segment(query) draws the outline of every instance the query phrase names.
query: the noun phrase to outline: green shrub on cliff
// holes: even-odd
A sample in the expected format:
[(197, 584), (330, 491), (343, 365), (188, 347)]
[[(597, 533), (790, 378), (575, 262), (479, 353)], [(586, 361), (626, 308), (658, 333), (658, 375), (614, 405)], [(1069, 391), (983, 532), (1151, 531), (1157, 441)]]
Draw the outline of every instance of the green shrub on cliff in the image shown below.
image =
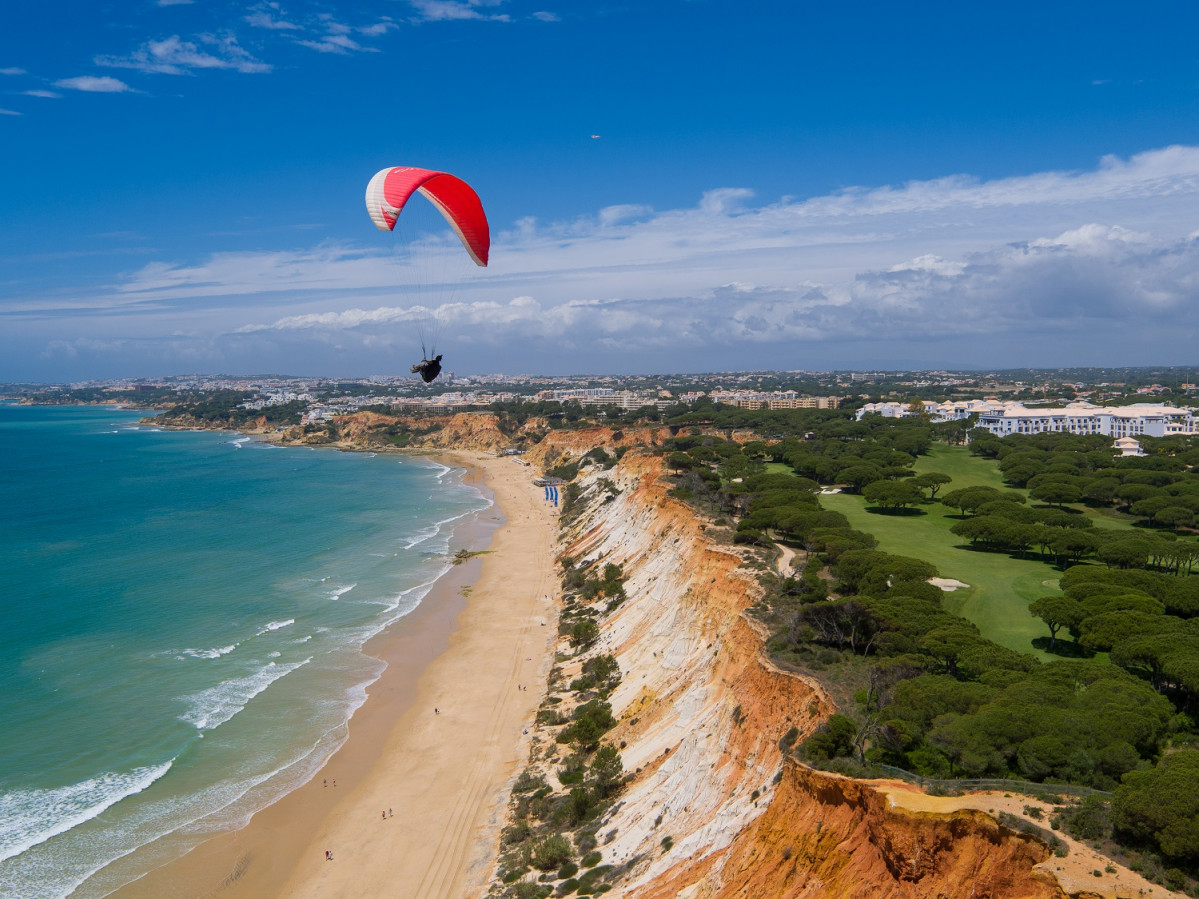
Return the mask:
[(537, 869), (543, 871), (551, 871), (559, 868), (573, 857), (574, 851), (569, 837), (563, 834), (551, 834), (536, 844), (530, 852), (529, 861)]

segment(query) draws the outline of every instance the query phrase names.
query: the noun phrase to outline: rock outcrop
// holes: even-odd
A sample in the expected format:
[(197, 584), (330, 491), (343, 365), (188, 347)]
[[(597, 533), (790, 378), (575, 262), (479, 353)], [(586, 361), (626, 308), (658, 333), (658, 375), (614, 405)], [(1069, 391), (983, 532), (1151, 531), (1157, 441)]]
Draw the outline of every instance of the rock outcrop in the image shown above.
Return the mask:
[(915, 899), (919, 897), (963, 897), (1027, 899), (1067, 896), (1052, 878), (1033, 867), (1049, 857), (1044, 845), (1001, 827), (993, 817), (975, 810), (946, 814), (912, 812), (890, 806), (884, 794), (865, 783), (809, 769), (786, 758), (780, 780), (765, 811), (719, 855), (699, 865), (679, 864), (672, 871), (630, 894), (645, 899), (672, 897), (821, 897), (825, 899)]

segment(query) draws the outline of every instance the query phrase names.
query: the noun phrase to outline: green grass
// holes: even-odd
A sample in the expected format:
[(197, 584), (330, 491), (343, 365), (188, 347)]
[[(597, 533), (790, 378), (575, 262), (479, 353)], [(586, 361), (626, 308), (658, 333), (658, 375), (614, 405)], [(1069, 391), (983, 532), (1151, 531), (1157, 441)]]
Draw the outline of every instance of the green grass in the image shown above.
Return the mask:
[(940, 472), (953, 478), (953, 482), (941, 489), (941, 493), (973, 486), (985, 486), (1000, 489), (1010, 489), (1004, 483), (996, 463), (972, 455), (965, 447), (934, 444), (927, 455), (918, 457), (914, 469), (917, 474), (929, 472)]
[[(863, 497), (847, 494), (821, 495), (823, 507), (843, 513), (854, 528), (874, 535), (884, 552), (924, 559), (935, 565), (942, 577), (957, 579), (971, 586), (943, 594), (945, 608), (977, 624), (983, 636), (999, 644), (1046, 660), (1054, 658), (1033, 646), (1032, 640), (1048, 636), (1048, 628), (1028, 611), (1028, 605), (1037, 598), (1057, 592), (1059, 572), (1053, 565), (1035, 558), (1022, 559), (1003, 553), (989, 553), (971, 549), (949, 531), (960, 519), (956, 511), (937, 502), (919, 507), (924, 514), (888, 515), (868, 512)], [(1004, 483), (996, 461), (971, 455), (967, 448), (937, 444), (913, 466), (916, 474), (934, 471), (949, 475), (953, 481), (941, 488), (939, 495), (969, 486), (986, 486), (1027, 495), (1027, 491), (1013, 489)], [(1120, 529), (1133, 528), (1135, 519), (1107, 510), (1067, 506), (1094, 519), (1095, 526)], [(791, 471), (781, 463), (769, 463), (768, 470)]]
[(923, 506), (924, 515), (885, 515), (868, 512), (862, 497), (846, 494), (820, 496), (824, 508), (844, 513), (853, 528), (875, 535), (882, 551), (926, 560), (937, 566), (940, 576), (962, 581), (970, 587), (944, 593), (944, 607), (976, 624), (985, 637), (1001, 645), (1046, 659), (1051, 657), (1032, 646), (1032, 639), (1049, 635), (1046, 626), (1028, 611), (1028, 604), (1034, 599), (1056, 592), (1058, 573), (1054, 567), (1039, 560), (1014, 558), (1006, 554), (978, 552), (964, 547), (950, 529), (959, 519), (955, 510), (939, 504)]
[[(921, 515), (884, 515), (867, 511), (864, 500), (858, 496), (840, 494), (820, 497), (826, 508), (844, 513), (854, 528), (874, 534), (882, 551), (924, 559), (937, 566), (942, 577), (954, 578), (971, 586), (944, 594), (944, 607), (977, 625), (984, 637), (1008, 648), (1029, 653), (1046, 660), (1052, 657), (1033, 646), (1032, 640), (1049, 635), (1046, 626), (1027, 610), (1032, 600), (1057, 592), (1059, 571), (1050, 564), (1035, 558), (1021, 559), (1005, 553), (982, 552), (970, 548), (949, 530), (960, 518), (955, 510), (938, 503), (923, 505)], [(951, 447), (938, 444), (916, 461), (915, 472), (940, 471), (954, 479), (938, 495), (969, 486), (985, 486), (1012, 491), (1003, 481), (997, 462), (972, 455), (966, 447)], [(1089, 509), (1082, 512), (1093, 515), (1098, 526), (1126, 527), (1130, 525)]]
[[(953, 478), (953, 482), (941, 489), (939, 496), (949, 491), (974, 486), (984, 486), (1019, 493), (1028, 498), (1028, 491), (1011, 487), (1003, 481), (997, 462), (971, 455), (967, 448), (935, 444), (927, 455), (918, 458), (913, 468), (917, 474), (934, 471), (941, 472)], [(1091, 518), (1095, 526), (1117, 529), (1133, 529), (1138, 519), (1118, 512), (1114, 509), (1098, 509), (1081, 505), (1066, 506)]]

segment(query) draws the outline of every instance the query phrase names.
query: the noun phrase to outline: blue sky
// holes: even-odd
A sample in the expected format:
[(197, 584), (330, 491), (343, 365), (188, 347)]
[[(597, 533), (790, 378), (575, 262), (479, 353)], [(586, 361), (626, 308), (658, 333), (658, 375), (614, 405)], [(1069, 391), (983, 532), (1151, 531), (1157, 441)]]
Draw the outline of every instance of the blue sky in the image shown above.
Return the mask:
[[(364, 375), (403, 372), (419, 353), (418, 324), (439, 321), (448, 366), (459, 373), (671, 372), (704, 370), (1173, 364), (1199, 363), (1199, 10), (1189, 3), (845, 4), (696, 0), (580, 4), (549, 0), (379, 0), (359, 2), (72, 2), (9, 10), (0, 38), (0, 380), (50, 381), (199, 372)], [(451, 171), (476, 186), (492, 222), (492, 265), (475, 271), (435, 234), (376, 232), (362, 205), (366, 182), (379, 168), (408, 164)], [(446, 262), (453, 289), (421, 287)], [(423, 273), (398, 248), (417, 241)]]

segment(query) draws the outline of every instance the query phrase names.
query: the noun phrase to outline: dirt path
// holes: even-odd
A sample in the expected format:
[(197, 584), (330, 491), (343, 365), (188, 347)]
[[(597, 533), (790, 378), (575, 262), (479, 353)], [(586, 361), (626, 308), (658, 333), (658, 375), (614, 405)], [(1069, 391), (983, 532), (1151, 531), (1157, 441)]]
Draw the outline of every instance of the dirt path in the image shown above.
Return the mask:
[(793, 576), (792, 566), (797, 554), (795, 550), (781, 543), (775, 543), (780, 552), (776, 565), (778, 571), (781, 576), (786, 577)]

